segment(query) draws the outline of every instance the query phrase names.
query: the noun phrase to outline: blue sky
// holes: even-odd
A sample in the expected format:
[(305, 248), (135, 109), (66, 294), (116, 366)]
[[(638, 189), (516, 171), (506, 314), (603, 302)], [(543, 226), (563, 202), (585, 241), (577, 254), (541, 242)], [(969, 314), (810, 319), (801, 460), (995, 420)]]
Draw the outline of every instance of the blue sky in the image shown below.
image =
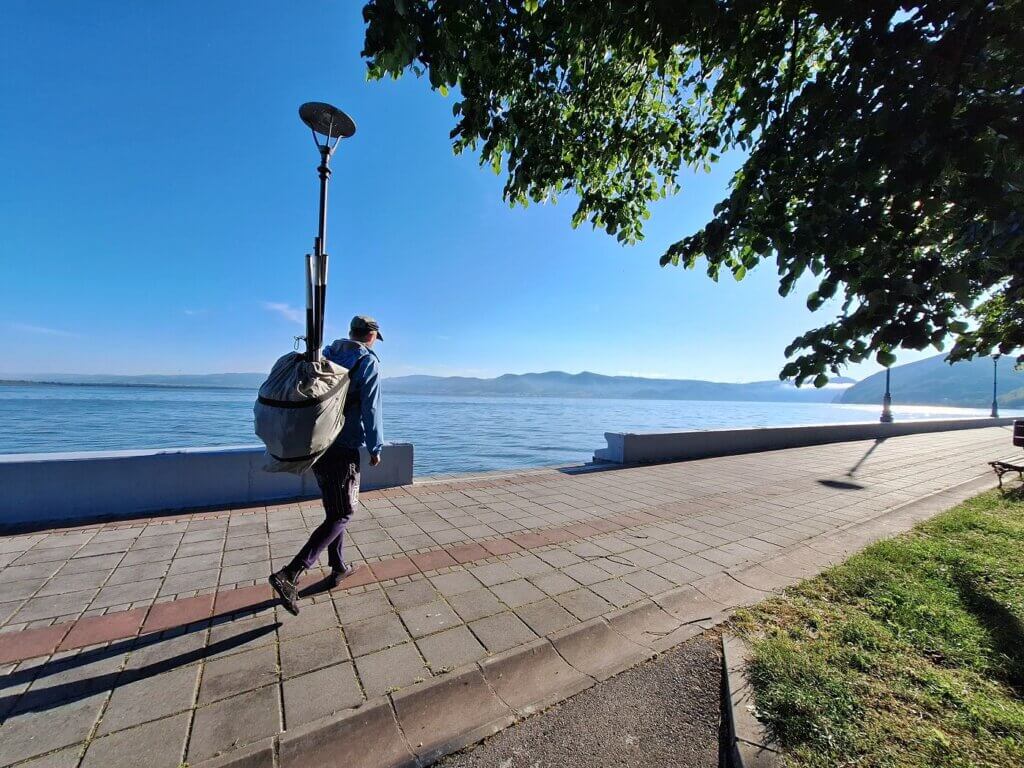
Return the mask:
[[(587, 226), (571, 230), (572, 201), (512, 210), (500, 200), (501, 179), (468, 156), (453, 157), (448, 139), (453, 98), (431, 92), (425, 80), (369, 83), (360, 54), (363, 30), (359, 1), (273, 2), (81, 3), (5, 0), (0, 36), (0, 96), (6, 112), (0, 135), (0, 373), (190, 373), (266, 370), (302, 331), (303, 261), (316, 227), (316, 151), (296, 109), (305, 100), (331, 101), (354, 116), (360, 131), (341, 147), (333, 163), (328, 243), (331, 260), (327, 334), (339, 335), (355, 312), (377, 316), (388, 340), (379, 347), (387, 374), (491, 375), (552, 369), (740, 381), (774, 378), (784, 362), (783, 349), (793, 337), (828, 316), (803, 307), (810, 284), (785, 301), (777, 296), (773, 265), (765, 264), (741, 283), (657, 265), (664, 247), (704, 223), (740, 158), (729, 157), (710, 174), (687, 177), (680, 195), (655, 207), (642, 244), (627, 248)], [(858, 379), (878, 369), (868, 363), (850, 370)], [(900, 363), (934, 353), (900, 353)]]

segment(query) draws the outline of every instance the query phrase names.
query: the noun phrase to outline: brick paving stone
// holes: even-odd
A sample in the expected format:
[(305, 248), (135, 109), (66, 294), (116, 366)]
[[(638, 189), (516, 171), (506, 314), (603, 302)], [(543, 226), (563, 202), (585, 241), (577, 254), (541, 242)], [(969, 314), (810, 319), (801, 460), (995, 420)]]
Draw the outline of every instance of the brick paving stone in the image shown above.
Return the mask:
[(505, 611), (505, 607), (491, 591), (485, 588), (482, 588), (454, 595), (448, 598), (448, 602), (459, 615), (464, 622), (469, 622)]
[(142, 632), (153, 632), (173, 628), (209, 618), (212, 612), (214, 596), (210, 594), (163, 603), (157, 603), (151, 608), (142, 628)]
[(266, 685), (277, 681), (277, 650), (272, 645), (208, 661), (205, 663), (198, 699), (200, 705), (206, 704)]
[(126, 552), (131, 544), (131, 541), (111, 541), (94, 544), (89, 544), (82, 547), (75, 553), (75, 557), (86, 557)]
[(202, 655), (202, 650), (206, 644), (206, 632), (180, 631), (143, 636), (128, 646), (131, 650), (125, 665), (126, 670), (144, 670), (155, 673), (166, 667), (198, 662)]
[(581, 584), (587, 586), (607, 579), (608, 574), (589, 561), (571, 565), (564, 569), (565, 574)]
[(131, 550), (123, 556), (120, 562), (121, 566), (133, 565), (163, 561), (170, 561), (173, 557), (176, 550), (176, 546), (167, 546), (151, 549)]
[[(14, 561), (12, 568), (14, 568), (42, 563), (56, 563), (58, 567), (61, 562), (71, 558), (78, 552), (79, 546), (72, 546), (70, 547), (48, 548), (38, 549), (34, 548), (27, 551)], [(43, 566), (44, 569), (49, 566)]]
[(576, 619), (559, 604), (550, 598), (545, 598), (544, 600), (517, 608), (516, 613), (537, 635), (544, 636), (562, 629), (575, 623)]
[(233, 654), (243, 650), (249, 650), (274, 643), (278, 640), (274, 629), (279, 626), (272, 611), (266, 611), (247, 619), (235, 618), (216, 620), (211, 625), (207, 646), (202, 655), (208, 660)]
[(503, 555), (519, 551), (520, 547), (510, 540), (502, 538), (503, 539), (487, 540), (479, 543), (491, 554), (496, 556)]
[(526, 554), (509, 559), (504, 562), (521, 577), (527, 578), (553, 572), (554, 567), (533, 554)]
[(545, 595), (540, 589), (524, 579), (519, 579), (514, 581), (502, 583), (491, 588), (492, 592), (508, 606), (514, 608), (543, 599)]
[(32, 759), (26, 762), (18, 764), (18, 768), (77, 768), (81, 750), (79, 746), (75, 746)]
[(508, 566), (503, 563), (491, 563), (470, 568), (471, 572), (480, 582), (489, 587), (501, 583), (514, 580), (520, 576)]
[(198, 572), (219, 568), (222, 563), (222, 552), (218, 549), (209, 553), (190, 556), (181, 556), (180, 550), (171, 562), (168, 573), (173, 576)]
[(436, 599), (437, 595), (434, 585), (429, 580), (421, 579), (412, 582), (397, 584), (385, 587), (386, 594), (397, 610), (402, 610), (427, 603)]
[(339, 629), (329, 629), (280, 644), (280, 662), (282, 675), (287, 678), (297, 676), (320, 668), (334, 665), (350, 659), (344, 636)]
[(256, 562), (252, 562), (236, 565), (224, 566), (220, 571), (220, 584), (230, 584), (240, 582), (256, 580), (265, 580), (269, 575), (271, 570), (266, 559)]
[(671, 589), (675, 586), (673, 583), (650, 571), (637, 571), (623, 576), (622, 581), (638, 589), (647, 595), (651, 596), (665, 592)]
[(689, 556), (675, 560), (675, 563), (689, 570), (701, 575), (706, 575), (718, 572), (722, 569), (717, 565), (706, 559), (696, 554), (691, 554)]
[(342, 594), (333, 598), (337, 613), (342, 625), (346, 627), (350, 624), (357, 621), (386, 613), (391, 610), (391, 605), (384, 593), (378, 589), (374, 591), (355, 595)]
[(181, 560), (195, 556), (220, 555), (223, 548), (223, 537), (221, 533), (216, 531), (211, 531), (194, 534), (186, 534), (176, 552), (176, 559)]
[(348, 623), (345, 627), (345, 634), (351, 650), (352, 655), (358, 657), (405, 642), (410, 638), (397, 614), (388, 613)]
[(121, 554), (115, 554), (111, 555), (105, 555), (68, 560), (58, 572), (62, 575), (67, 575), (77, 573), (85, 573), (93, 571), (104, 571), (109, 572), (119, 564), (122, 558)]
[(179, 545), (182, 535), (177, 533), (148, 536), (142, 536), (133, 544), (130, 551), (137, 552), (152, 549), (158, 549), (175, 548)]
[(57, 575), (50, 579), (35, 593), (36, 597), (69, 593), (83, 590), (87, 588), (100, 588), (107, 579), (108, 573), (101, 571), (94, 571), (85, 573), (64, 575)]
[(88, 605), (92, 608), (100, 608), (121, 605), (150, 600), (156, 596), (163, 582), (159, 579), (150, 579), (144, 581), (123, 583), (104, 587), (100, 589), (95, 599)]
[(23, 601), (19, 600), (17, 600), (10, 602), (0, 603), (0, 624), (2, 624), (15, 613), (20, 607)]
[(430, 673), (425, 666), (414, 643), (411, 642), (356, 658), (355, 663), (360, 678), (369, 697), (377, 696), (430, 677)]
[(199, 571), (179, 573), (167, 576), (160, 585), (159, 596), (183, 594), (216, 587), (221, 573), (220, 568), (214, 568)]
[(166, 575), (168, 564), (164, 562), (153, 562), (126, 566), (119, 566), (110, 573), (107, 585), (114, 585), (144, 581), (152, 579), (159, 579)]
[(28, 712), (8, 717), (0, 728), (0, 741), (3, 758), (6, 764), (14, 763), (64, 747), (78, 744), (85, 740), (93, 726), (106, 699), (106, 692), (56, 706), (41, 712)]
[(491, 653), (496, 653), (535, 639), (536, 635), (514, 613), (508, 612), (498, 614), (471, 622), (469, 626), (475, 635)]
[(89, 743), (81, 768), (133, 768), (144, 765), (148, 768), (176, 768), (181, 765), (191, 714), (186, 712), (176, 716), (170, 717), (96, 739)]
[(447, 604), (440, 600), (436, 600), (429, 603), (400, 611), (401, 618), (415, 639), (456, 625), (460, 623), (459, 617)]
[(622, 581), (614, 579), (590, 585), (590, 589), (617, 607), (624, 607), (643, 598), (645, 593)]
[(324, 602), (303, 606), (299, 616), (292, 616), (282, 611), (278, 612), (281, 625), (278, 630), (280, 638), (284, 641), (323, 630), (339, 626), (339, 621), (332, 601), (328, 600)]
[(559, 548), (538, 552), (536, 556), (541, 560), (551, 566), (557, 568), (563, 568), (583, 561), (580, 557), (568, 550)]
[(602, 615), (612, 609), (611, 605), (601, 597), (585, 587), (556, 595), (554, 599), (569, 611), (581, 621), (585, 621)]
[(59, 648), (63, 650), (132, 637), (137, 633), (146, 615), (146, 609), (127, 610), (109, 614), (83, 618), (74, 623)]
[(0, 582), (0, 602), (22, 601), (33, 595), (45, 582), (45, 578), (40, 578), (36, 579), (16, 581)]
[(224, 552), (223, 556), (222, 565), (227, 566), (234, 566), (260, 563), (266, 571), (269, 560), (269, 551), (267, 545), (238, 550), (232, 550)]
[[(446, 549), (452, 557), (459, 563), (468, 563), (487, 558), (491, 555), (484, 547), (477, 543), (471, 543)], [(465, 539), (465, 535), (457, 531), (442, 537), (440, 532), (433, 534), (433, 538), (442, 544), (442, 538), (448, 538), (450, 542)], [(450, 538), (454, 536), (457, 538)]]
[(113, 691), (97, 732), (102, 735), (134, 726), (148, 721), (155, 720), (190, 709), (194, 702), (199, 671), (199, 664), (173, 669), (168, 669), (153, 677), (129, 673), (121, 677), (129, 682), (120, 682)]
[(122, 665), (124, 656), (123, 654), (94, 656), (89, 654), (55, 656), (44, 663), (34, 667), (36, 676), (28, 690), (18, 701), (14, 712), (24, 712), (50, 709), (54, 704), (100, 693), (106, 691)]
[(99, 590), (92, 589), (78, 592), (29, 599), (12, 618), (12, 622), (27, 622), (39, 619), (55, 618), (61, 616), (80, 614)]
[(439, 633), (418, 639), (416, 642), (430, 669), (436, 674), (471, 663), (485, 656), (487, 652), (468, 629), (463, 625)]
[(381, 581), (389, 580), (411, 575), (418, 573), (419, 571), (415, 564), (407, 556), (373, 563), (369, 566), (376, 578)]
[(228, 750), (244, 746), (277, 732), (279, 728), (279, 698), (277, 686), (267, 686), (196, 710), (188, 749), (187, 762), (194, 764)]
[(539, 589), (547, 595), (551, 596), (576, 589), (580, 586), (577, 582), (560, 572), (557, 571), (530, 578), (530, 581)]
[(285, 724), (288, 729), (358, 706), (363, 702), (363, 696), (351, 662), (346, 662), (328, 667), (286, 680), (282, 683), (284, 703)]
[(701, 577), (699, 574), (684, 567), (675, 562), (665, 562), (650, 568), (651, 572), (656, 574), (678, 586), (689, 583)]
[(432, 576), (430, 580), (438, 592), (447, 597), (469, 592), (480, 588), (481, 584), (471, 573), (464, 571), (454, 571), (449, 573)]
[(265, 608), (276, 599), (269, 584), (261, 584), (232, 589), (228, 588), (219, 590), (215, 596), (214, 614), (220, 616), (241, 611), (251, 611), (261, 606)]
[[(452, 566), (456, 564), (455, 559), (442, 549), (427, 553), (410, 555), (413, 561), (421, 571), (426, 572)], [(428, 539), (428, 544), (421, 546), (432, 546), (432, 540)]]

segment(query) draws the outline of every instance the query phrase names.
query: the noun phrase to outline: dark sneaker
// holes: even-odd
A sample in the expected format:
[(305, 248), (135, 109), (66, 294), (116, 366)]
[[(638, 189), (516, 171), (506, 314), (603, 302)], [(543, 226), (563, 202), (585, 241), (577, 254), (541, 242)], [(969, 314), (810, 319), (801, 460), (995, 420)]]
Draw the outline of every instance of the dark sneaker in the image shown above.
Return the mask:
[(271, 586), (280, 599), (283, 606), (287, 611), (293, 615), (299, 615), (299, 608), (297, 604), (297, 585), (286, 572), (283, 570), (273, 573), (269, 578), (269, 582)]
[(325, 580), (327, 590), (335, 589), (340, 583), (344, 579), (359, 569), (360, 565), (343, 565), (342, 569), (332, 569), (330, 574)]

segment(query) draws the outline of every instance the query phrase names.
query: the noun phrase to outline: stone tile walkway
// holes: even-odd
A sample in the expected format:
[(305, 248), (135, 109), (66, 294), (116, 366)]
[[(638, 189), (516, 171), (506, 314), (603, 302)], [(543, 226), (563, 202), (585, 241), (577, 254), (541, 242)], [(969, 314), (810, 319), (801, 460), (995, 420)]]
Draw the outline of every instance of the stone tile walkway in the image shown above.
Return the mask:
[[(710, 605), (741, 588), (754, 598), (807, 572), (805, 544), (877, 518), (897, 506), (977, 478), (987, 471), (986, 461), (1015, 456), (1007, 428), (996, 427), (604, 471), (553, 469), (449, 479), (366, 493), (351, 529), (349, 559), (365, 566), (333, 593), (316, 590), (322, 573), (310, 574), (300, 617), (277, 611), (264, 584), (266, 575), (289, 558), (322, 516), (318, 502), (238, 509), (0, 537), (0, 766), (191, 766), (347, 710), (390, 697), (401, 719), (407, 687), (489, 659), (542, 638), (565, 637), (582, 626), (598, 633), (615, 631), (630, 645), (630, 628), (615, 617), (687, 586)], [(563, 659), (592, 677), (591, 659), (574, 660), (572, 642), (557, 646)], [(730, 575), (741, 569), (744, 586)]]

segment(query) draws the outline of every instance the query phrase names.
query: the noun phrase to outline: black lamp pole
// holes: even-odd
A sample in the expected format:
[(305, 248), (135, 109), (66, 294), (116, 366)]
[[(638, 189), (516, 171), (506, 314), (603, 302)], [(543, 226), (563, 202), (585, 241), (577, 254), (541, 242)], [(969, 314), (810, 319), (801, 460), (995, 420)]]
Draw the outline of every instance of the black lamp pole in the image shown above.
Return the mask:
[(891, 410), (890, 375), (890, 367), (886, 366), (885, 392), (883, 398), (883, 407), (879, 422), (886, 423), (892, 423), (894, 420)]
[(350, 117), (332, 105), (320, 102), (307, 102), (299, 108), (300, 118), (311, 130), (320, 155), (320, 164), (317, 169), (320, 182), (319, 195), (318, 232), (314, 242), (313, 254), (306, 254), (307, 271), (307, 330), (306, 335), (307, 359), (313, 362), (319, 361), (323, 335), (328, 267), (328, 255), (326, 251), (327, 202), (328, 184), (331, 174), (329, 162), (341, 139), (350, 138), (356, 132), (356, 126)]
[(993, 365), (993, 394), (990, 417), (997, 418), (999, 417), (997, 400), (997, 379), (998, 361), (1001, 356), (1000, 352), (992, 355)]

